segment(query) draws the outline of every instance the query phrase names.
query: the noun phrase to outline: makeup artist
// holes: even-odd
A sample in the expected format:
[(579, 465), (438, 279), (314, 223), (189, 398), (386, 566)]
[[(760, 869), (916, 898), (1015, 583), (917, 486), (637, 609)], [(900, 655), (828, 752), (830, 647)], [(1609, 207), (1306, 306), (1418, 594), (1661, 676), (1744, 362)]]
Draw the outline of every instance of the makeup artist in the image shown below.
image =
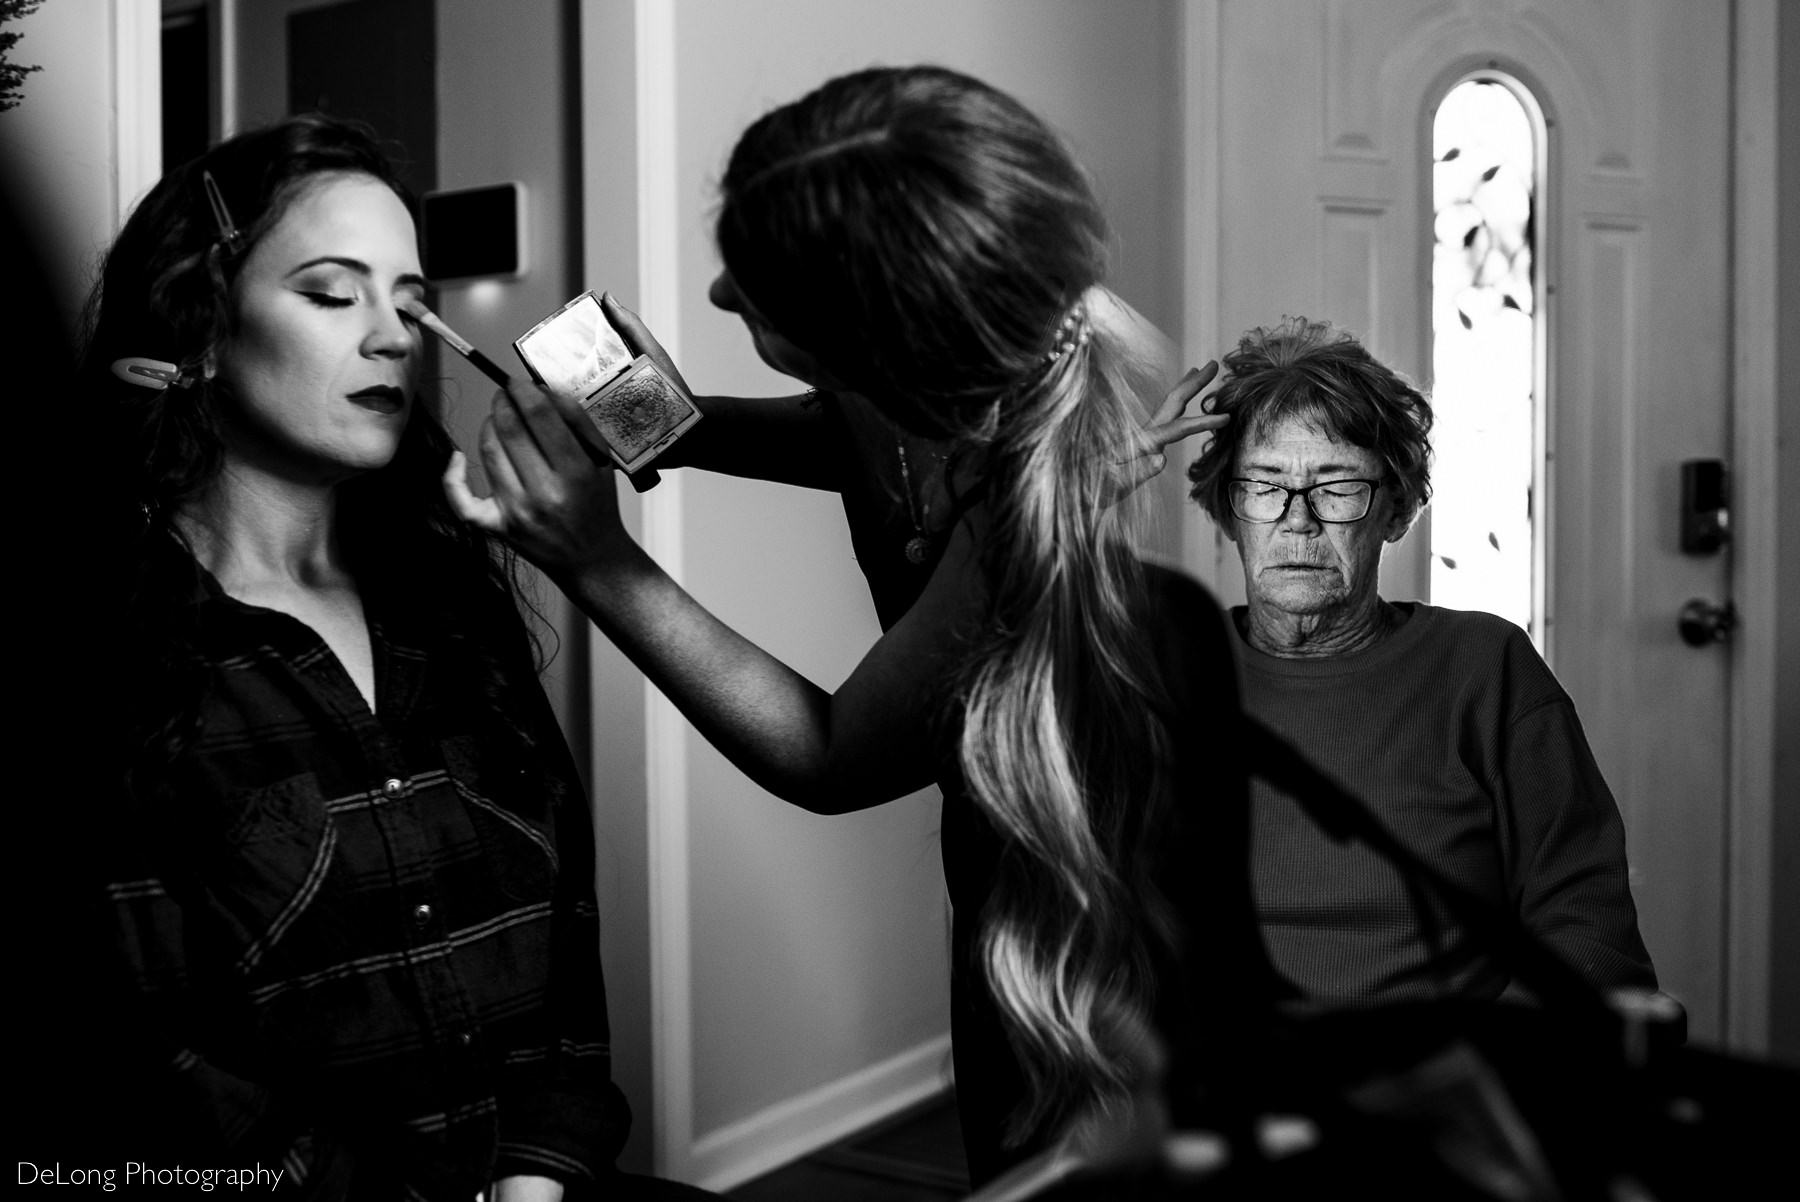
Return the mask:
[[(765, 362), (813, 387), (806, 398), (702, 400), (707, 418), (664, 460), (839, 492), (885, 634), (842, 685), (828, 693), (721, 623), (659, 569), (620, 526), (612, 470), (594, 463), (582, 413), (527, 386), (500, 394), (479, 448), (494, 496), (474, 497), (456, 464), (446, 482), (461, 514), (536, 561), (740, 769), (775, 795), (820, 814), (851, 812), (905, 795), (935, 780), (943, 787), (942, 850), (953, 910), (953, 1017), (957, 1088), (971, 1170), (977, 1184), (1066, 1134), (1133, 1087), (1138, 1042), (1171, 957), (1156, 912), (1155, 847), (1176, 802), (1198, 804), (1241, 788), (1230, 753), (1207, 737), (1234, 696), (1223, 619), (1198, 584), (1138, 562), (1133, 485), (1162, 466), (1163, 447), (1222, 419), (1180, 415), (1211, 375), (1191, 372), (1146, 417), (1144, 396), (1162, 396), (1135, 350), (1130, 321), (1102, 289), (1106, 226), (1086, 175), (1043, 122), (1008, 95), (954, 71), (923, 67), (854, 72), (762, 117), (740, 138), (724, 175), (717, 235), (724, 266), (710, 293), (715, 304), (741, 316)], [(1246, 885), (1239, 913), (1212, 913), (1239, 961), (1256, 956)], [(606, 311), (640, 348), (676, 371), (643, 325), (609, 299)]]
[(438, 483), (451, 443), (419, 390), (419, 331), (400, 307), (423, 289), (410, 204), (388, 161), (359, 128), (309, 116), (234, 137), (165, 176), (136, 208), (107, 258), (79, 373), (79, 393), (117, 468), (122, 519), (137, 532), (118, 610), (136, 653), (120, 680), (134, 753), (118, 810), (97, 826), (132, 1054), (105, 1089), (136, 1092), (129, 1154), (277, 1168), (301, 1196), (533, 1199), (646, 1196), (612, 1169), (630, 1119), (610, 1069), (589, 811), (578, 776), (544, 697), (505, 551), (451, 514)]

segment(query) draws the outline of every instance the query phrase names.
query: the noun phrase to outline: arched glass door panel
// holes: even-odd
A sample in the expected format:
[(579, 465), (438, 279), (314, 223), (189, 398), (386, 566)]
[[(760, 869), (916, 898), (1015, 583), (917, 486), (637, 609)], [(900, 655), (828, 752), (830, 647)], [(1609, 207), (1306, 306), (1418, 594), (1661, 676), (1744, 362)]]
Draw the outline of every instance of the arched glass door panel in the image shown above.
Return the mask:
[(1433, 122), (1433, 228), (1432, 285), (1434, 444), (1430, 596), (1435, 605), (1492, 612), (1519, 624), (1542, 646), (1544, 625), (1542, 473), (1543, 436), (1539, 254), (1540, 123), (1527, 107), (1529, 95), (1511, 80), (1482, 76), (1461, 81), (1445, 95)]

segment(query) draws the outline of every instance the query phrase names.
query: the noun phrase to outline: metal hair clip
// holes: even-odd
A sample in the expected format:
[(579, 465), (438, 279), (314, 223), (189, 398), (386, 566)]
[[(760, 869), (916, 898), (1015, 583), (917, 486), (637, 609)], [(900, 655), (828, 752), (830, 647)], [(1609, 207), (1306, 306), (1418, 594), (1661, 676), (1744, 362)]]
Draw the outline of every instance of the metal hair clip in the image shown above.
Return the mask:
[(111, 370), (117, 377), (125, 382), (159, 391), (165, 390), (170, 387), (186, 388), (194, 384), (194, 376), (184, 373), (173, 363), (142, 357), (127, 357), (112, 361)]
[(243, 249), (243, 238), (233, 221), (214, 178), (210, 171), (203, 171), (202, 176), (204, 188), (220, 234), (220, 240), (231, 254), (238, 254)]

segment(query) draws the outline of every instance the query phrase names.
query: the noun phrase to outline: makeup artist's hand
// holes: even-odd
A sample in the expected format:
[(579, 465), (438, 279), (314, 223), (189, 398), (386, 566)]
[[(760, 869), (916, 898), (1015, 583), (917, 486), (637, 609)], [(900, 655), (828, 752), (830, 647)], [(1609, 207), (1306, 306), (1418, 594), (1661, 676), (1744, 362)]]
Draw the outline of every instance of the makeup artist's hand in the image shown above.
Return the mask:
[(624, 306), (609, 292), (604, 292), (600, 300), (606, 317), (620, 334), (634, 355), (648, 355), (661, 371), (691, 396), (693, 394), (668, 354), (636, 314)]
[(476, 497), (467, 483), (467, 461), (460, 451), (453, 455), (443, 480), (453, 510), (464, 520), (501, 537), (546, 572), (599, 563), (633, 544), (620, 523), (614, 470), (587, 418), (573, 401), (562, 400), (528, 383), (516, 382), (495, 393), (493, 411), (479, 435), (479, 454), (493, 493), (489, 498)]
[(1217, 361), (1209, 361), (1204, 367), (1191, 369), (1174, 385), (1143, 429), (1151, 448), (1147, 452), (1117, 465), (1115, 500), (1123, 498), (1163, 472), (1168, 462), (1167, 448), (1200, 433), (1219, 429), (1229, 422), (1229, 415), (1201, 413), (1187, 415), (1186, 410), (1193, 401), (1217, 376), (1219, 368)]

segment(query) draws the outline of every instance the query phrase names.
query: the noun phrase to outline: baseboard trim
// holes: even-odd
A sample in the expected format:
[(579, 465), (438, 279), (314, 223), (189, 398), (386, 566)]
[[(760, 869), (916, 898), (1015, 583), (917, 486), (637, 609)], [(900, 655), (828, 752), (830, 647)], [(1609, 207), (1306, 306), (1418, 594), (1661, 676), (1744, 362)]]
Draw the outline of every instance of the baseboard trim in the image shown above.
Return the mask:
[(692, 1147), (690, 1179), (708, 1190), (723, 1191), (789, 1163), (898, 1112), (946, 1088), (950, 1082), (950, 1037), (946, 1034), (927, 1041), (876, 1064), (769, 1107), (698, 1138)]

